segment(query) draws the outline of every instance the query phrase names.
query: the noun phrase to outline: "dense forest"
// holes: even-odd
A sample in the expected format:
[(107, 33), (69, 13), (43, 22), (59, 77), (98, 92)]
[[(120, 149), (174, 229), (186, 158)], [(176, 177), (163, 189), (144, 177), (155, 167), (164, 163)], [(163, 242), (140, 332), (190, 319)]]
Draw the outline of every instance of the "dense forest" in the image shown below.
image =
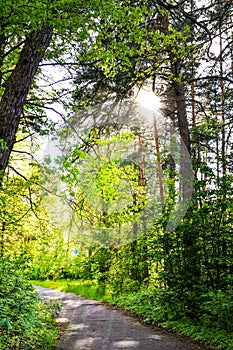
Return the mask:
[(166, 0), (111, 0), (101, 1), (53, 0), (3, 0), (0, 5), (0, 260), (0, 349), (51, 349), (56, 337), (56, 328), (52, 318), (59, 306), (43, 304), (34, 292), (30, 281), (47, 281), (48, 285), (78, 283), (96, 291), (94, 296), (142, 315), (146, 323), (163, 326), (214, 344), (219, 349), (233, 349), (233, 142), (232, 138), (233, 82), (233, 4), (231, 0)]

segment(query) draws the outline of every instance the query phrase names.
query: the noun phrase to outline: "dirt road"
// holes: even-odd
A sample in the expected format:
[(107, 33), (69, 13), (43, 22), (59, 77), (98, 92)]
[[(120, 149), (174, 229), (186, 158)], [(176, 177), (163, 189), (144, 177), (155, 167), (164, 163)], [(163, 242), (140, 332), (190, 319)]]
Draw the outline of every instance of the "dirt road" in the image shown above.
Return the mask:
[(135, 318), (127, 315), (119, 310), (113, 309), (100, 302), (86, 299), (75, 295), (71, 293), (67, 293), (40, 287), (36, 287), (43, 298), (50, 300), (61, 300), (62, 305), (62, 309), (59, 317), (64, 321), (68, 323), (68, 327), (62, 335), (58, 345), (57, 350), (120, 350), (118, 349), (132, 350), (203, 350), (209, 348), (185, 338), (179, 337), (171, 334), (159, 328), (150, 327), (142, 324)]

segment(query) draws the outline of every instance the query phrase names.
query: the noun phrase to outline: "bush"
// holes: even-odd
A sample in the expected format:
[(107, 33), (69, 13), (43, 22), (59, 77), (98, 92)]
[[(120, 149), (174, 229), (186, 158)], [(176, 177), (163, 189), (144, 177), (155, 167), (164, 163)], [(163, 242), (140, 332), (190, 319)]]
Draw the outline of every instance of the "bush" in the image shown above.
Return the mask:
[(205, 295), (201, 295), (203, 301), (200, 305), (200, 310), (202, 310), (202, 316), (194, 319), (187, 316), (189, 311), (185, 302), (185, 298), (179, 300), (173, 291), (150, 288), (145, 290), (141, 290), (136, 293), (125, 293), (114, 298), (114, 304), (141, 316), (145, 319), (145, 323), (150, 324), (158, 325), (181, 334), (193, 337), (195, 339), (203, 341), (216, 346), (218, 349), (233, 350), (233, 336), (232, 332), (233, 318), (233, 312), (232, 293), (228, 292), (209, 293)]
[(211, 292), (203, 296), (203, 301), (201, 305), (202, 313), (202, 320), (203, 324), (207, 326), (214, 325), (219, 328), (225, 330), (229, 332), (233, 332), (233, 294), (231, 290), (225, 292), (219, 291), (215, 293)]
[(0, 349), (9, 350), (31, 350), (36, 349), (47, 350), (51, 348), (55, 342), (57, 334), (56, 326), (53, 315), (55, 311), (54, 307), (47, 303), (43, 303), (40, 299), (38, 293), (34, 291), (33, 287), (21, 277), (19, 272), (16, 272), (13, 264), (3, 261), (0, 265)]
[(139, 291), (136, 293), (126, 293), (114, 298), (114, 304), (134, 313), (144, 317), (146, 323), (156, 323), (161, 317), (161, 309), (158, 303), (158, 290), (153, 288), (147, 288), (149, 289)]

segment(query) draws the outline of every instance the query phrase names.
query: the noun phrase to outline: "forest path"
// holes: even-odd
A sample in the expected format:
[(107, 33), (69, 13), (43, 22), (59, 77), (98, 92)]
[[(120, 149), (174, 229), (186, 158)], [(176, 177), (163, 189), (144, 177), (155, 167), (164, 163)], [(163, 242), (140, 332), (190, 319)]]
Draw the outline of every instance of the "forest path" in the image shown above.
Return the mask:
[(151, 327), (141, 324), (137, 318), (128, 315), (120, 310), (117, 310), (103, 303), (96, 301), (83, 298), (71, 293), (67, 293), (42, 287), (35, 287), (43, 298), (49, 300), (60, 300), (62, 307), (59, 318), (69, 319), (69, 323), (67, 329), (63, 332), (57, 348), (57, 350), (117, 350), (121, 349), (130, 350), (185, 350), (210, 349), (189, 339), (171, 334), (164, 330), (156, 327)]

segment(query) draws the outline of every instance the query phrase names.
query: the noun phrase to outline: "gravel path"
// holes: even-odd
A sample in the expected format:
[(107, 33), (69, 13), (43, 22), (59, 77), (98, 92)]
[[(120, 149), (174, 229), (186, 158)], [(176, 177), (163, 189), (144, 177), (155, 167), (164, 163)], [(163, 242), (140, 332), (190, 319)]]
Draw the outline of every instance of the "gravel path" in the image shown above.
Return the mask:
[(159, 328), (146, 326), (142, 324), (134, 317), (126, 315), (125, 313), (110, 307), (100, 302), (86, 299), (75, 295), (71, 293), (67, 293), (41, 287), (36, 287), (43, 298), (50, 300), (61, 300), (62, 308), (59, 317), (62, 321), (68, 323), (67, 329), (63, 332), (57, 348), (57, 350), (117, 350), (121, 349), (130, 350), (202, 350), (209, 348), (188, 339), (171, 334)]

